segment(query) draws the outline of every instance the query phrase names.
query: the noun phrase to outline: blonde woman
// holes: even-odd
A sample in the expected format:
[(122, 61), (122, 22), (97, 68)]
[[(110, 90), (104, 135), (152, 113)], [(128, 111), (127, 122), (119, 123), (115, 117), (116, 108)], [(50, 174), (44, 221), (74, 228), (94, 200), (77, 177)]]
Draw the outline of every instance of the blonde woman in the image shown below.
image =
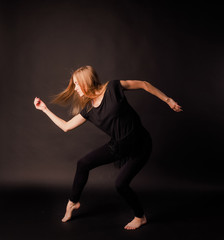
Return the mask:
[(70, 81), (66, 89), (62, 92), (55, 96), (52, 102), (59, 104), (70, 104), (74, 117), (67, 122), (57, 116), (49, 110), (43, 101), (39, 98), (35, 98), (34, 104), (37, 109), (41, 110), (60, 128), (65, 132), (74, 129), (87, 121), (91, 122), (111, 137), (110, 141), (102, 146), (91, 152), (78, 161), (76, 172), (71, 192), (62, 222), (66, 222), (71, 218), (73, 210), (80, 208), (80, 196), (87, 181), (90, 170), (99, 166), (113, 162), (115, 166), (120, 168), (120, 172), (116, 180), (116, 188), (118, 192), (124, 199), (133, 211), (135, 217), (124, 228), (128, 230), (136, 229), (145, 224), (147, 221), (143, 208), (136, 194), (129, 185), (136, 174), (140, 171), (147, 161), (151, 153), (152, 143), (150, 135), (142, 125), (141, 121), (137, 113), (128, 103), (124, 93), (126, 90), (137, 89), (142, 89), (154, 95), (169, 105), (174, 111), (178, 112), (182, 111), (181, 107), (172, 99), (166, 96), (166, 95), (146, 81), (134, 80), (112, 80), (105, 83), (100, 82), (96, 72), (91, 66), (83, 66), (72, 73)]

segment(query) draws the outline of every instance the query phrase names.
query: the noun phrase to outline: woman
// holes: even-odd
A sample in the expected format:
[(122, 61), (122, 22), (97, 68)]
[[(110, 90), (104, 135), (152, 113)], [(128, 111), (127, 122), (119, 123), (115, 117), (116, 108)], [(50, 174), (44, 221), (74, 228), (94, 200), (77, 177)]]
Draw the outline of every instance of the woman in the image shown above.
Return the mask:
[(146, 81), (132, 80), (115, 80), (109, 81), (104, 84), (100, 82), (96, 72), (91, 66), (83, 66), (72, 73), (70, 81), (67, 88), (62, 92), (55, 96), (52, 102), (60, 104), (71, 104), (74, 117), (67, 122), (57, 116), (49, 110), (43, 101), (39, 98), (35, 98), (34, 104), (37, 109), (41, 110), (61, 129), (66, 132), (79, 126), (88, 120), (97, 126), (111, 137), (110, 141), (87, 155), (78, 161), (76, 172), (70, 196), (67, 205), (65, 215), (61, 222), (66, 222), (71, 218), (73, 210), (77, 209), (81, 206), (79, 201), (84, 187), (87, 181), (90, 170), (98, 166), (114, 162), (115, 166), (121, 168), (119, 175), (116, 181), (116, 188), (118, 192), (126, 201), (132, 209), (134, 213), (134, 219), (124, 227), (126, 230), (136, 229), (147, 222), (142, 206), (135, 192), (130, 188), (129, 184), (136, 174), (140, 171), (147, 161), (151, 152), (151, 139), (150, 135), (142, 125), (139, 117), (135, 111), (129, 104), (124, 94), (124, 90), (138, 89), (142, 89), (154, 95), (169, 105), (174, 111), (178, 112), (182, 111), (180, 106), (174, 100), (170, 98)]

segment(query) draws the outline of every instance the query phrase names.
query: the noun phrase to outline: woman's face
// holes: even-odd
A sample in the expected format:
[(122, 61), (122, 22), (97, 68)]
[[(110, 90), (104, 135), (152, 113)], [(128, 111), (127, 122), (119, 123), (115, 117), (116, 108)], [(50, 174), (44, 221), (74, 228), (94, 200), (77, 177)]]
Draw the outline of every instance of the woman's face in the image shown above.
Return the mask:
[(84, 94), (81, 89), (75, 76), (73, 76), (73, 81), (75, 85), (75, 86), (74, 90), (78, 93), (81, 98)]

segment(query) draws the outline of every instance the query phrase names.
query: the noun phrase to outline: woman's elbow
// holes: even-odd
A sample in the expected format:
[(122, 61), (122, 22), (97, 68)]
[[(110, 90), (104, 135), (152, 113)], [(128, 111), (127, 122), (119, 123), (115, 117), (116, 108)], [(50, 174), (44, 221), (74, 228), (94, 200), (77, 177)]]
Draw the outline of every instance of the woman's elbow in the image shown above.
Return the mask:
[(142, 88), (143, 90), (147, 90), (148, 84), (148, 82), (146, 81), (142, 81), (141, 84), (142, 84)]
[(68, 132), (70, 130), (67, 125), (67, 122), (66, 122), (63, 127), (62, 129), (64, 132)]

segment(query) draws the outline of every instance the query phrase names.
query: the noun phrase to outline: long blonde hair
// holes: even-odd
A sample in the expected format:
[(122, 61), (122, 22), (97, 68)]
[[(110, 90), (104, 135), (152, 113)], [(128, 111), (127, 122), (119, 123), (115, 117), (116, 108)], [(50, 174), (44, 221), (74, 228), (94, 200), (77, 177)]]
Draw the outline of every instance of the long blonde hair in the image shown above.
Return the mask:
[[(102, 84), (99, 79), (97, 74), (93, 67), (89, 66), (83, 66), (72, 72), (67, 88), (58, 94), (53, 96), (52, 97), (51, 103), (62, 105), (62, 106), (71, 105), (70, 113), (73, 115), (76, 115), (87, 105), (89, 111), (92, 107), (92, 100), (102, 94), (105, 90), (108, 83)], [(81, 98), (79, 95), (75, 90), (75, 85), (73, 80), (73, 76), (75, 76), (80, 87), (84, 94)]]

